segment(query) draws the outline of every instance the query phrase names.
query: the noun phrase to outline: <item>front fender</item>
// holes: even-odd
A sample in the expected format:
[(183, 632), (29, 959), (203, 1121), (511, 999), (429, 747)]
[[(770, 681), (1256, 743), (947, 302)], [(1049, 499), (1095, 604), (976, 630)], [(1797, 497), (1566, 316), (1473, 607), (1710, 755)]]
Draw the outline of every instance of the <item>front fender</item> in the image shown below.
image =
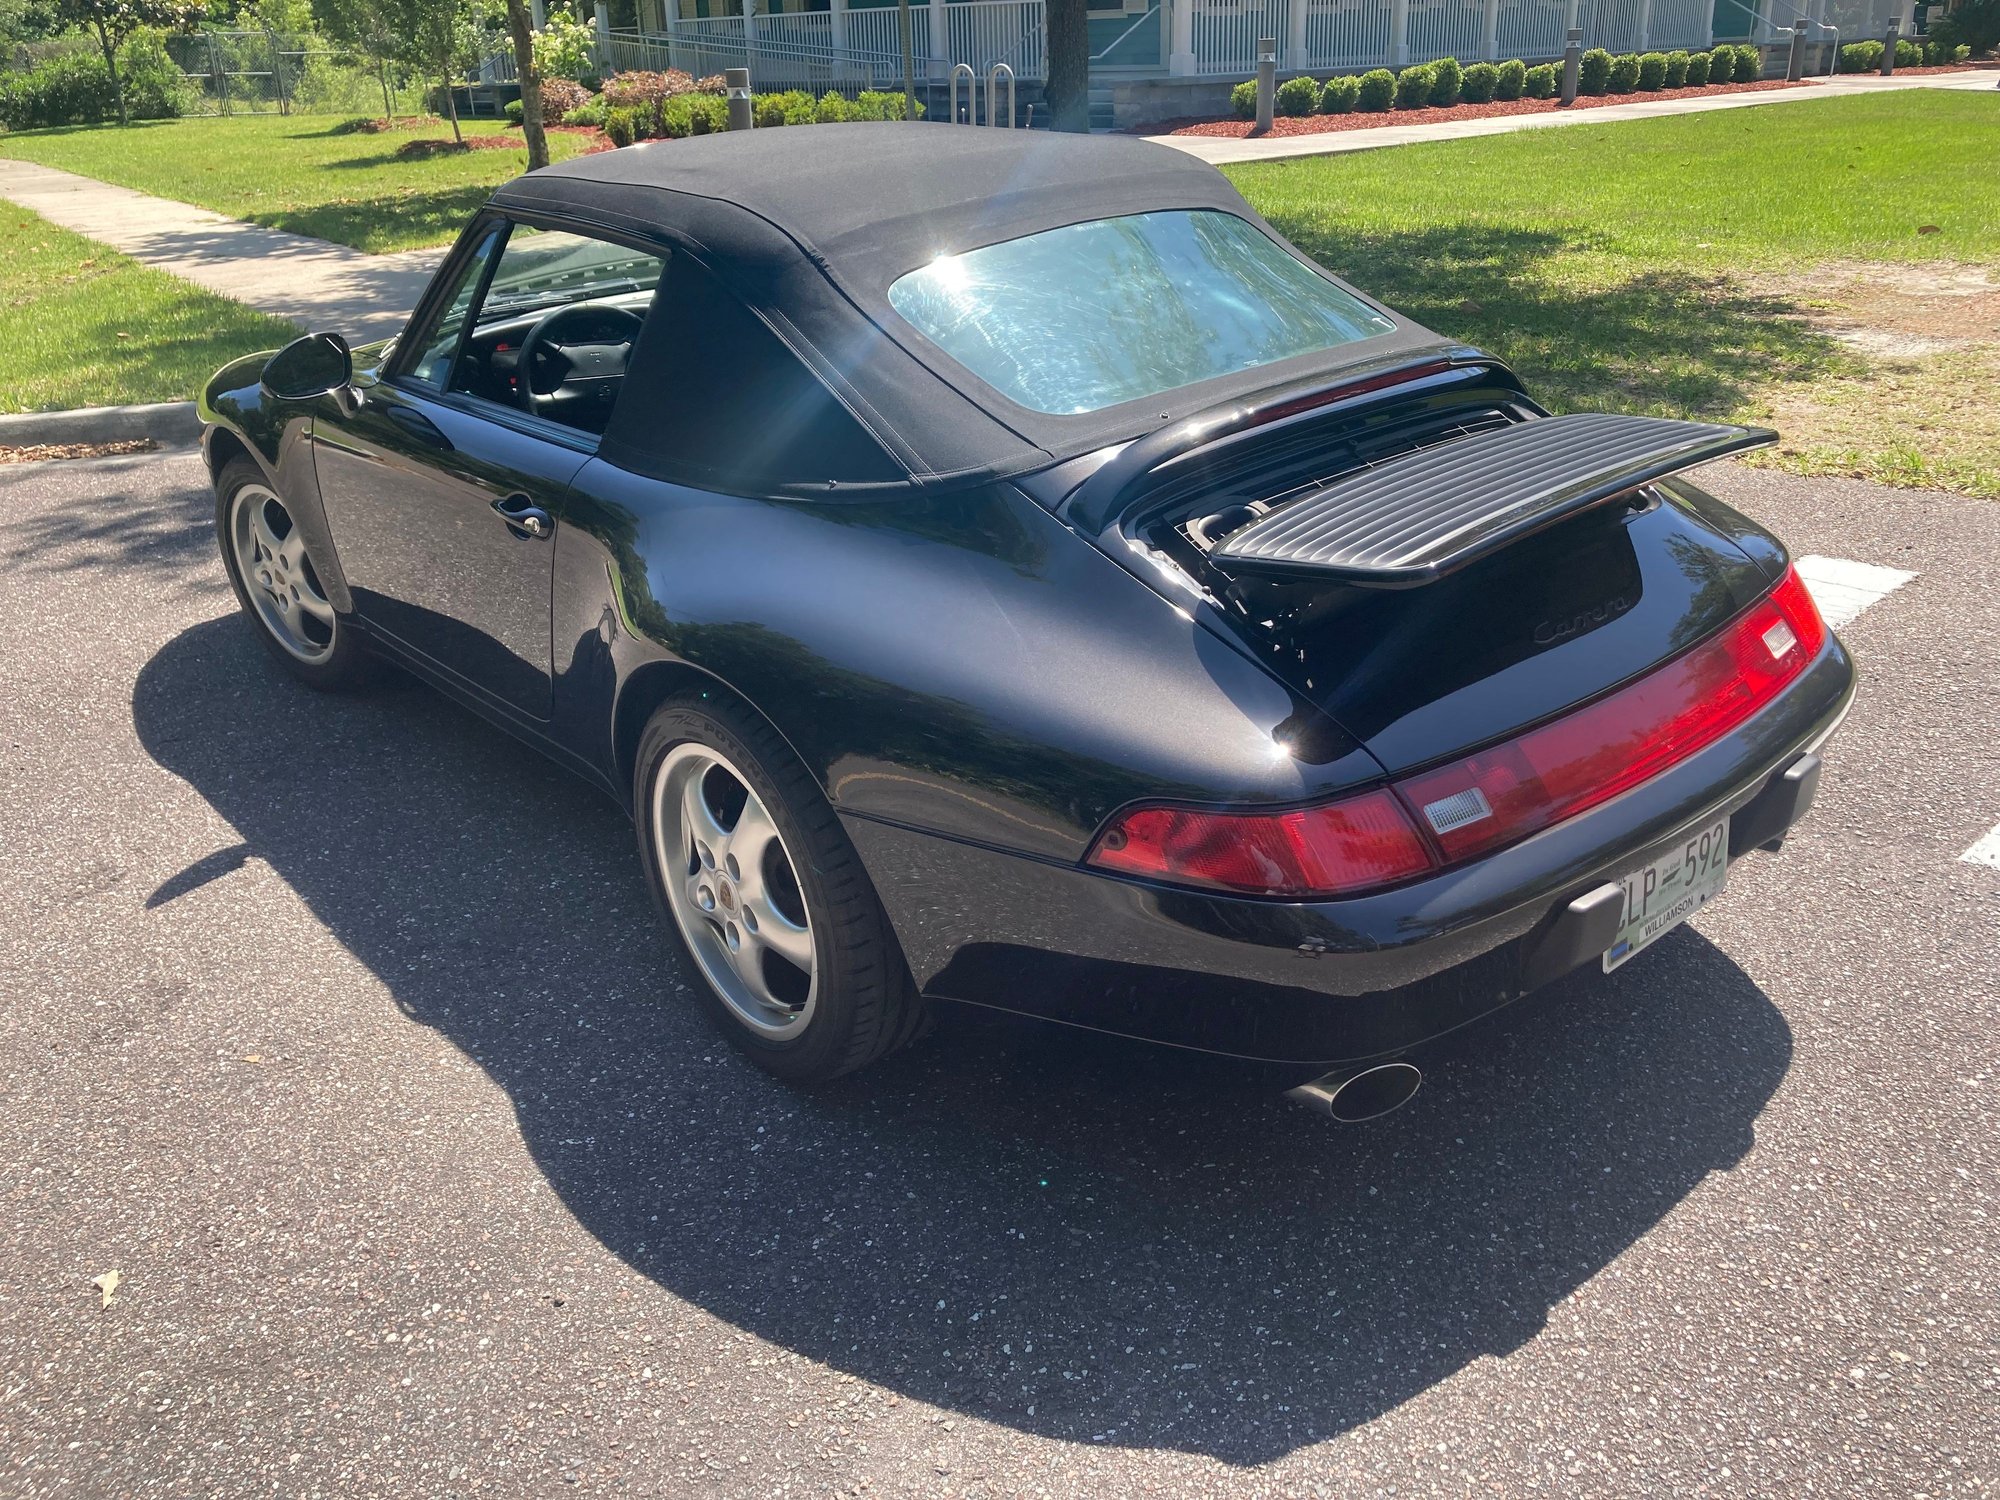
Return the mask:
[(213, 477), (232, 459), (243, 455), (255, 463), (305, 534), (310, 555), (330, 603), (342, 613), (352, 612), (352, 599), (338, 561), (338, 550), (324, 515), (310, 441), (317, 401), (287, 401), (273, 396), (260, 382), (263, 368), (275, 351), (265, 351), (239, 358), (222, 367), (207, 382), (197, 400), (204, 456)]
[(595, 460), (578, 475), (559, 525), (555, 611), (558, 722), (595, 724), (580, 751), (618, 776), (616, 699), (626, 685), (667, 661), (722, 682), (761, 711), (786, 738), (839, 811), (1068, 862), (1080, 858), (1106, 815), (1137, 798), (1262, 802), (1306, 801), (1381, 775), (1379, 767), (1343, 732), (1243, 653), (1127, 574), (1007, 486), (878, 505), (775, 502), (710, 494), (633, 476)]

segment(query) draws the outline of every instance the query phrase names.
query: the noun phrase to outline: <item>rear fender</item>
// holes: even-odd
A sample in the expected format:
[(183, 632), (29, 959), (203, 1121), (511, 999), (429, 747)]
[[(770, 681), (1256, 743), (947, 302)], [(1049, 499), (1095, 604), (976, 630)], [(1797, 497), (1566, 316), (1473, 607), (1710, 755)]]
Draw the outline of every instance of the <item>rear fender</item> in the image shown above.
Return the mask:
[(1105, 817), (1128, 801), (1165, 797), (1208, 802), (1302, 802), (1382, 776), (1358, 745), (1240, 649), (1132, 579), (1024, 496), (1004, 486), (882, 505), (761, 501), (681, 489), (594, 461), (580, 473), (558, 520), (555, 590), (556, 722), (611, 779), (630, 783), (623, 743), (664, 684), (677, 691), (719, 683), (768, 718), (841, 811), (1066, 863), (1079, 859)]

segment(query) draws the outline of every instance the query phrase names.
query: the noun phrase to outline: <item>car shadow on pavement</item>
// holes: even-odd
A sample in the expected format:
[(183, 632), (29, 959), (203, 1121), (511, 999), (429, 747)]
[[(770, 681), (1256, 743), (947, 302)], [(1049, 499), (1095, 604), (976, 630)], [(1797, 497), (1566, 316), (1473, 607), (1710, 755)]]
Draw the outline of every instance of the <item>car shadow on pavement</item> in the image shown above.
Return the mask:
[(1419, 1099), (1387, 1120), (1343, 1129), (1286, 1103), (1252, 1070), (1070, 1032), (948, 1015), (931, 1037), (867, 1073), (809, 1093), (784, 1089), (736, 1058), (709, 1028), (646, 898), (625, 819), (598, 794), (406, 679), (353, 699), (318, 697), (285, 679), (236, 617), (192, 626), (153, 656), (135, 686), (134, 721), (150, 756), (209, 801), (241, 839), (167, 880), (156, 897), (177, 900), (256, 857), (277, 871), (404, 1010), (478, 1061), (510, 1098), (536, 1165), (582, 1227), (664, 1290), (760, 1338), (929, 1404), (1051, 1438), (1193, 1452), (1247, 1466), (1367, 1422), (1481, 1360), (1518, 1349), (1568, 1297), (1751, 1145), (1753, 1123), (1789, 1067), (1790, 1033), (1778, 1011), (1727, 956), (1688, 930), (1614, 976), (1569, 980), (1437, 1050)]

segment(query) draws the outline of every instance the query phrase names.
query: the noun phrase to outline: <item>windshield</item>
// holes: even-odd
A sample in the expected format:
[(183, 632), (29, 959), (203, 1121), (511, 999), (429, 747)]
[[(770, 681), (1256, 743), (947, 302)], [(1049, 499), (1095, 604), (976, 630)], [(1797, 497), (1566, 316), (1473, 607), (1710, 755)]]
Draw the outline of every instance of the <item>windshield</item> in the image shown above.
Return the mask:
[(1300, 262), (1255, 226), (1223, 211), (1201, 210), (1128, 215), (1060, 228), (938, 259), (897, 279), (888, 292), (895, 311), (972, 372), (1020, 405), (1053, 415), (1082, 413), (1393, 331), (1394, 323)]
[(561, 231), (521, 225), (514, 227), (493, 278), (478, 320), (483, 323), (501, 315), (511, 316), (564, 302), (649, 290), (658, 282), (661, 258), (604, 241)]

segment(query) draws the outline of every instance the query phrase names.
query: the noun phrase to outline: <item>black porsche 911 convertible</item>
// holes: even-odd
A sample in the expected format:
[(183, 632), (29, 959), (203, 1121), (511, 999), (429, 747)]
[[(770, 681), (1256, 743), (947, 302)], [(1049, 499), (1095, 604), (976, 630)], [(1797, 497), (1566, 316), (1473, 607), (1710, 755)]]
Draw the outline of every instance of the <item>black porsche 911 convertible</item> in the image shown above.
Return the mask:
[(1185, 1047), (1326, 1070), (1300, 1095), (1345, 1118), (1390, 1108), (1415, 1086), (1411, 1050), (1582, 964), (1618, 967), (1722, 890), (1732, 860), (1777, 845), (1814, 796), (1821, 747), (1851, 700), (1855, 674), (1774, 537), (1675, 475), (1773, 435), (1688, 421), (1544, 412), (1500, 361), (1421, 328), (1328, 274), (1280, 237), (1207, 165), (1133, 140), (892, 124), (709, 137), (594, 154), (508, 183), (466, 229), (399, 339), (355, 351), (323, 334), (221, 370), (201, 398), (223, 557), (243, 608), (280, 662), (313, 686), (348, 687), (386, 656), (601, 786), (632, 812), (645, 871), (725, 1032), (772, 1073), (809, 1081), (863, 1066), (914, 1035), (928, 998), (976, 1004)]

